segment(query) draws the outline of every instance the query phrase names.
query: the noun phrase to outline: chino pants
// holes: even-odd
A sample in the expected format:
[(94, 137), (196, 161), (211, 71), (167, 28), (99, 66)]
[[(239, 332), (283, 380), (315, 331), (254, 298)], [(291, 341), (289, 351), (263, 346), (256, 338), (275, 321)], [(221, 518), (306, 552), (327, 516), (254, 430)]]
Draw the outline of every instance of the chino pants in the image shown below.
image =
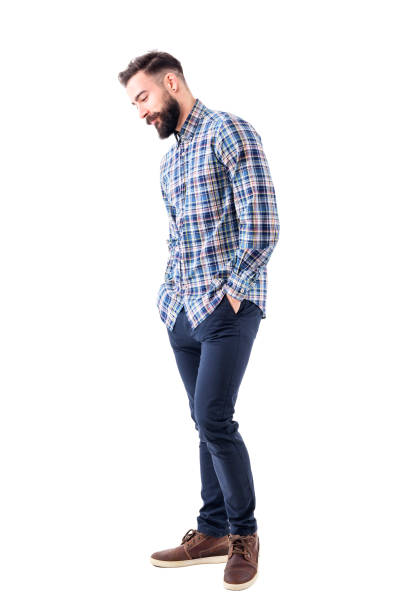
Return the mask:
[(192, 418), (199, 436), (199, 450), (202, 506), (197, 517), (197, 529), (209, 535), (218, 536), (233, 534), (248, 535), (257, 531), (257, 523), (254, 514), (256, 500), (249, 456), (243, 438), (238, 430), (239, 424), (233, 417), (238, 392), (261, 320), (262, 311), (256, 304), (248, 300), (243, 300), (236, 314), (226, 295), (213, 311), (193, 330), (182, 307), (172, 331), (167, 329), (171, 346), (174, 352), (178, 369), (187, 393)]

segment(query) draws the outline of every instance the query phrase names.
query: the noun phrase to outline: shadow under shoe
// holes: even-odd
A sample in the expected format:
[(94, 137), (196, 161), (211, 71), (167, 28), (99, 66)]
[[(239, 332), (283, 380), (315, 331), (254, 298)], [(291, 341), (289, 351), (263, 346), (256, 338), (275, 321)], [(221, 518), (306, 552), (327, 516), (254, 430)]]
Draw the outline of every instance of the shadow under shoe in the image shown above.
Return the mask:
[(205, 534), (194, 529), (189, 529), (183, 537), (180, 545), (174, 548), (167, 549), (153, 553), (150, 558), (151, 563), (158, 567), (180, 567), (199, 564), (210, 563), (222, 563), (227, 561), (229, 544), (229, 534), (221, 537), (216, 537)]

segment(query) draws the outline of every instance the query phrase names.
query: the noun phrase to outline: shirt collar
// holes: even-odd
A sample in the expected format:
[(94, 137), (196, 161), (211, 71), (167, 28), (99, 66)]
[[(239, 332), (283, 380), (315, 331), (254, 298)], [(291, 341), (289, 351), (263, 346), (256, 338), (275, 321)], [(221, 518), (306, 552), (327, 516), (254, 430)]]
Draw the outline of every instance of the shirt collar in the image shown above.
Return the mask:
[(174, 135), (179, 145), (180, 139), (184, 141), (190, 140), (193, 136), (196, 128), (199, 123), (200, 118), (205, 108), (205, 106), (198, 97), (196, 98), (193, 106), (183, 124), (180, 131), (174, 131)]

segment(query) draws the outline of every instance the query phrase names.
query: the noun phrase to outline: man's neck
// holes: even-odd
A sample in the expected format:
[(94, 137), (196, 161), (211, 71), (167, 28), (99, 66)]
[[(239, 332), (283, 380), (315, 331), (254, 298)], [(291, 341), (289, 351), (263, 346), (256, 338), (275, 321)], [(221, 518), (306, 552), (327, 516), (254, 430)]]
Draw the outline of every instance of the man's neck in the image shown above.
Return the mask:
[(195, 97), (191, 96), (184, 104), (180, 104), (181, 110), (179, 120), (175, 130), (179, 133), (185, 121), (192, 109), (196, 101)]

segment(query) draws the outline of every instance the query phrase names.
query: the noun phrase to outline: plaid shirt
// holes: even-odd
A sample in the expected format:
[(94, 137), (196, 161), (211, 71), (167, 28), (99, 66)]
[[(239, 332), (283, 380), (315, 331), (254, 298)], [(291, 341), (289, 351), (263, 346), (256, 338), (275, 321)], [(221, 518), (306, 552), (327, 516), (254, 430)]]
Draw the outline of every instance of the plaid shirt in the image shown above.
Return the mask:
[(266, 318), (267, 274), (266, 265), (277, 242), (280, 229), (274, 189), (267, 160), (264, 153), (260, 136), (250, 123), (231, 113), (211, 110), (197, 98), (179, 133), (175, 132), (176, 142), (161, 159), (160, 168), (161, 191), (169, 217), (169, 255), (163, 281), (157, 293), (157, 305), (161, 319), (169, 330), (173, 329), (178, 314), (183, 307), (193, 330), (216, 308), (226, 293), (239, 300), (247, 299), (257, 304), (262, 311), (262, 319)]

